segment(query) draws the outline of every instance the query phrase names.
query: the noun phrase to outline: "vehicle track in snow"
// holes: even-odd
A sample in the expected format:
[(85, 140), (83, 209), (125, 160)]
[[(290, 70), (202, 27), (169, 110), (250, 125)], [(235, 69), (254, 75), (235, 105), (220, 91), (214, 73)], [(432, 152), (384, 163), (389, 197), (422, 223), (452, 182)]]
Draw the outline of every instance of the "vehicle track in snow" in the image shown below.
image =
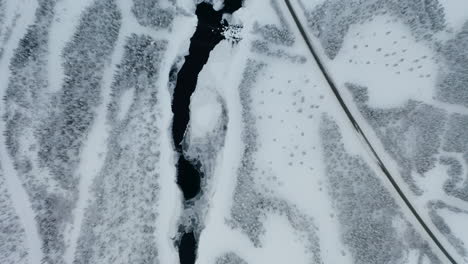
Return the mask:
[(458, 264), (449, 253), (424, 221), (397, 183), (394, 178), (386, 167), (356, 120), (347, 106), (337, 88), (332, 78), (321, 61), (314, 48), (292, 5), (290, 0), (284, 0), (288, 9), (288, 11), (293, 19), (295, 24), (299, 31), (308, 49), (312, 55), (324, 77), (328, 85), (337, 99), (341, 107), (359, 135), (363, 140), (377, 161), (378, 165), (400, 197), (422, 227), (436, 245), (452, 264)]

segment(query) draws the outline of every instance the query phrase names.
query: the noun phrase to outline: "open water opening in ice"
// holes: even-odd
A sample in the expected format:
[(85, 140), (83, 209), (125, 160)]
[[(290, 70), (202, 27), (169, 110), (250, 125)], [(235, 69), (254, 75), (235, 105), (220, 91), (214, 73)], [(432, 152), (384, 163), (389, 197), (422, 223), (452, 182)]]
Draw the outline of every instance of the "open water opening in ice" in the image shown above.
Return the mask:
[[(185, 201), (195, 198), (200, 193), (200, 185), (202, 174), (197, 168), (197, 162), (187, 160), (184, 156), (182, 149), (183, 138), (189, 122), (190, 113), (189, 108), (190, 102), (190, 98), (196, 87), (198, 75), (207, 61), (211, 50), (224, 38), (222, 34), (224, 24), (221, 17), (225, 13), (232, 13), (242, 6), (242, 0), (226, 0), (223, 8), (216, 12), (211, 5), (206, 3), (201, 3), (197, 5), (196, 12), (198, 19), (197, 29), (191, 39), (189, 50), (189, 54), (185, 57), (185, 61), (178, 74), (172, 101), (172, 110), (174, 114), (173, 120), (172, 133), (174, 144), (179, 156), (177, 164), (177, 183), (183, 193)], [(182, 234), (179, 245), (179, 256), (181, 264), (193, 264), (196, 258), (197, 242), (193, 231)], [(192, 230), (196, 229), (196, 226), (189, 229)]]

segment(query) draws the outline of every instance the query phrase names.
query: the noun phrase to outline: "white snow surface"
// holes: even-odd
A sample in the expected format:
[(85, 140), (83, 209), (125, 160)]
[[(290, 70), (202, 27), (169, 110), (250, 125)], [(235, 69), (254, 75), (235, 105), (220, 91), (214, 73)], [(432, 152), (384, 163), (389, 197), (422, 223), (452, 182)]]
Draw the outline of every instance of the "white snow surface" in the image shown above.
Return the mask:
[[(293, 0), (293, 6), (307, 32), (307, 36), (348, 107), (384, 164), (427, 225), (454, 259), (459, 263), (468, 263), (465, 228), (462, 223), (466, 222), (468, 196), (468, 155), (467, 134), (468, 122), (468, 95), (466, 87), (466, 37), (467, 28), (466, 1), (427, 1), (425, 7), (410, 1), (393, 4), (398, 1), (366, 1), (370, 3), (377, 3), (378, 9), (367, 4), (351, 6), (353, 1), (340, 4), (336, 1), (311, 1)], [(355, 14), (337, 12), (337, 7), (351, 11)], [(336, 21), (347, 20), (340, 25), (343, 30), (337, 28)], [(330, 30), (328, 34), (320, 34), (325, 30)]]
[[(190, 118), (183, 144), (183, 154), (200, 165), (202, 193), (187, 204), (177, 183), (177, 154), (172, 137), (174, 74), (181, 68), (197, 25), (196, 4), (204, 1), (221, 11), (225, 1), (139, 0), (43, 0), (0, 0), (0, 151), (0, 262), (37, 264), (140, 263), (179, 263), (177, 243), (183, 223), (189, 216), (198, 223), (192, 227), (197, 238), (196, 264), (371, 263), (431, 264), (450, 263), (447, 253), (458, 263), (468, 263), (468, 84), (468, 2), (457, 0), (400, 1), (394, 0), (289, 0), (319, 60), (314, 59), (284, 0), (245, 0), (241, 9), (224, 17), (230, 25), (224, 39), (211, 52), (198, 77), (196, 89), (190, 99)], [(446, 252), (434, 242), (380, 167), (385, 167)], [(324, 76), (329, 76), (363, 133), (358, 132)]]

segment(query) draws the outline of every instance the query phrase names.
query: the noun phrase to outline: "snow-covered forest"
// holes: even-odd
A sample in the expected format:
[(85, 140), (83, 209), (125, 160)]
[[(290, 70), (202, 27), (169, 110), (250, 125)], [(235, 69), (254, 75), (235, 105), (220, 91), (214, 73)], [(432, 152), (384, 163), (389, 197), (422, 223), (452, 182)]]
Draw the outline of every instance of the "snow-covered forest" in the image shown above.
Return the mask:
[(0, 0), (0, 264), (277, 264), (468, 264), (468, 1), (462, 0), (91, 0)]

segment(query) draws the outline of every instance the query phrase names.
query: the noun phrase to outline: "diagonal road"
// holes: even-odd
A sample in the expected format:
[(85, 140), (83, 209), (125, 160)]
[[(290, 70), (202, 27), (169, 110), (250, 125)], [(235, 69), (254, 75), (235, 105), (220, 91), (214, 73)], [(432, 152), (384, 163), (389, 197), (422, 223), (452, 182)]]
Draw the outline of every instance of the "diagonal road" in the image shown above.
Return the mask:
[(331, 88), (339, 103), (345, 112), (348, 118), (371, 151), (377, 161), (380, 168), (392, 185), (393, 187), (422, 227), (437, 246), (452, 264), (458, 264), (445, 248), (423, 220), (415, 208), (411, 203), (408, 198), (403, 192), (380, 158), (368, 139), (346, 105), (333, 80), (321, 61), (314, 48), (292, 5), (290, 0), (285, 0), (288, 10), (292, 17), (299, 31), (309, 50), (317, 64), (330, 88)]

